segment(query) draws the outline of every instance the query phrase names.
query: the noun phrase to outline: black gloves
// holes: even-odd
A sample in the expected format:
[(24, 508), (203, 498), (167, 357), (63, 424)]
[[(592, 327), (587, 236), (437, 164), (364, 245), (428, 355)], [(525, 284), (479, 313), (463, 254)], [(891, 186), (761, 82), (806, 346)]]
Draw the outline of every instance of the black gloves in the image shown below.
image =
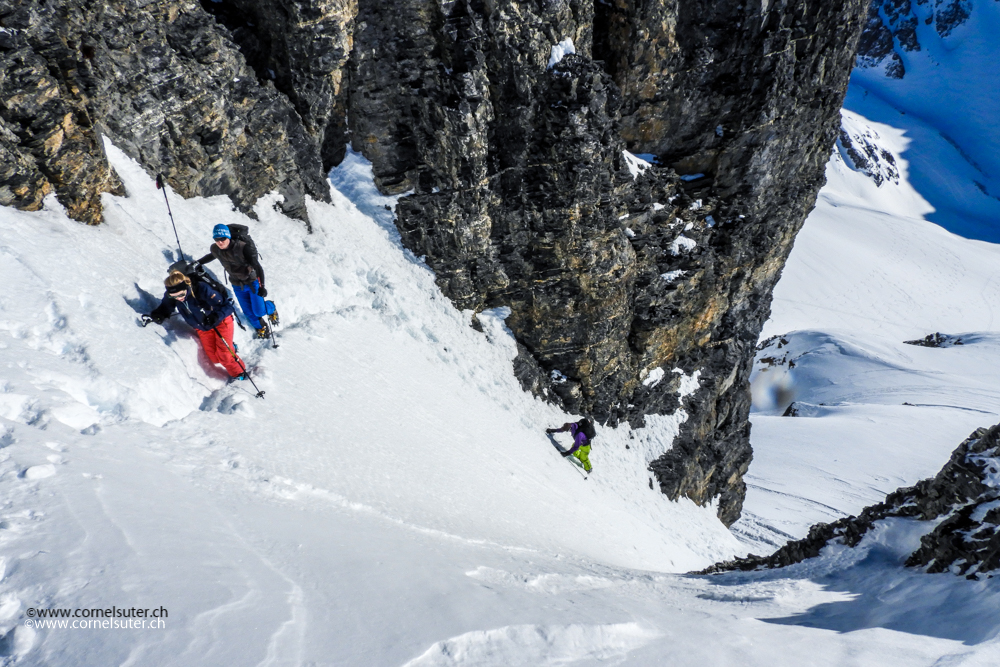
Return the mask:
[(258, 295), (263, 298), (267, 296), (267, 291), (263, 285), (261, 285), (258, 291)]

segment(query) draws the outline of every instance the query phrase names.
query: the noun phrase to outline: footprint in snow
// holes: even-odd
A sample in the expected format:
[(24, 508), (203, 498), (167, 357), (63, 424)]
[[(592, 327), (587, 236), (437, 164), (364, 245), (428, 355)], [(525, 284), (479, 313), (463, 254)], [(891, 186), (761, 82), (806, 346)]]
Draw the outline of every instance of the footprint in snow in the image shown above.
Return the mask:
[(41, 479), (53, 476), (56, 474), (56, 469), (54, 465), (50, 464), (41, 464), (43, 465), (32, 466), (26, 469), (22, 474), (25, 479), (34, 480)]

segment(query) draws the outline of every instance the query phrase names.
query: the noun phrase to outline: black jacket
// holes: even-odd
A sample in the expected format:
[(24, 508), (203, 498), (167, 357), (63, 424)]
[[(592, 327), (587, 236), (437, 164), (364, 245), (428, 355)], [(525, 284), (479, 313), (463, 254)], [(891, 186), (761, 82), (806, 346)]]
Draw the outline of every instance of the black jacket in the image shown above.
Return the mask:
[(260, 286), (264, 287), (265, 282), (263, 269), (256, 254), (250, 246), (243, 241), (231, 240), (229, 245), (224, 251), (213, 243), (208, 254), (196, 261), (203, 265), (216, 259), (220, 261), (234, 286), (240, 286), (251, 285), (255, 279), (260, 281)]

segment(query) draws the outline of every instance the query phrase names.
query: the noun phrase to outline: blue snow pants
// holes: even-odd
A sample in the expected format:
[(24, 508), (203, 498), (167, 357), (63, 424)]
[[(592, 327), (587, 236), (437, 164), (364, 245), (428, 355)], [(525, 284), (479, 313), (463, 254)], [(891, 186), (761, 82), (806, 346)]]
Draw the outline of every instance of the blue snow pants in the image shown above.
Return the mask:
[(265, 300), (258, 295), (259, 281), (255, 280), (252, 285), (242, 286), (233, 285), (233, 290), (248, 323), (256, 330), (264, 326), (261, 320), (265, 315), (269, 315), (275, 312), (275, 306), (273, 302)]

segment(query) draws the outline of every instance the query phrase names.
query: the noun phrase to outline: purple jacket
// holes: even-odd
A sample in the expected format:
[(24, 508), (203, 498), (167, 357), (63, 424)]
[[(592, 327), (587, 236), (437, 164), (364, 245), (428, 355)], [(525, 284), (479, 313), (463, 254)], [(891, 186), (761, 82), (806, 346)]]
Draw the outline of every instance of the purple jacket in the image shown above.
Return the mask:
[(571, 449), (566, 452), (567, 454), (571, 454), (576, 451), (581, 447), (589, 443), (587, 437), (580, 429), (578, 423), (572, 423), (570, 426), (570, 432), (574, 438), (574, 444)]

